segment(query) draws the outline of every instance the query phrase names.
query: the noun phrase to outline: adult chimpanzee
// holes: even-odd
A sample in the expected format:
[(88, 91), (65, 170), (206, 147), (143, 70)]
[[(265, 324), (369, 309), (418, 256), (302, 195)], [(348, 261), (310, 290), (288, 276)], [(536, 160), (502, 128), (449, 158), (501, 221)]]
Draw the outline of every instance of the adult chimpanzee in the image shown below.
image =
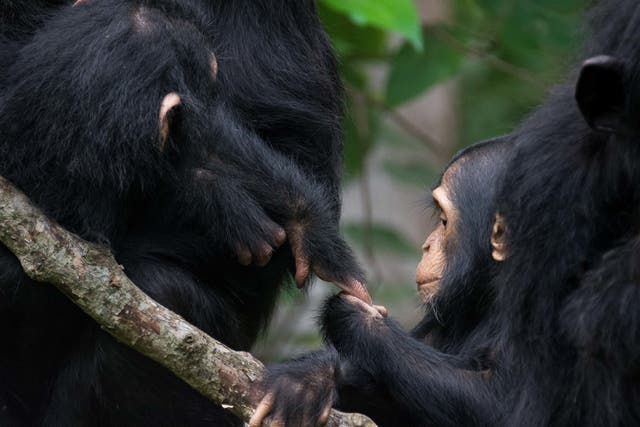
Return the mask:
[[(516, 144), (496, 200), (503, 231), (494, 234), (494, 243), (501, 234), (501, 251), (495, 254), (505, 259), (489, 289), (496, 297), (483, 317), (465, 331), (453, 351), (442, 345), (425, 345), (406, 334), (391, 321), (342, 297), (329, 301), (323, 319), (325, 333), (343, 361), (336, 372), (338, 384), (358, 368), (357, 377), (384, 390), (373, 394), (382, 402), (377, 409), (389, 417), (407, 418), (418, 425), (506, 425), (529, 426), (552, 425), (636, 425), (640, 423), (640, 346), (638, 309), (640, 302), (640, 165), (640, 122), (640, 4), (633, 0), (604, 1), (591, 12), (591, 38), (586, 51), (588, 59), (512, 136)], [(276, 402), (278, 412), (293, 424), (304, 418), (303, 411)], [(453, 302), (449, 310), (463, 317), (477, 309), (468, 303)], [(482, 353), (477, 369), (470, 369), (469, 358)], [(305, 407), (312, 414), (314, 405)]]
[(27, 2), (20, 2), (13, 0), (0, 0), (0, 34), (10, 40), (23, 40), (31, 36), (42, 24), (43, 20), (55, 9), (66, 4), (72, 4), (74, 0), (34, 0)]
[[(418, 346), (425, 342), (447, 353), (465, 355), (456, 362), (471, 372), (485, 369), (489, 349), (469, 346), (468, 338), (491, 306), (494, 296), (489, 284), (504, 256), (503, 230), (501, 222), (495, 216), (495, 191), (512, 145), (510, 139), (506, 137), (477, 144), (458, 153), (452, 160), (432, 193), (434, 206), (439, 214), (439, 224), (423, 244), (423, 257), (417, 268), (416, 277), (419, 293), (428, 308), (425, 317), (409, 336), (402, 332), (404, 338)], [(401, 400), (396, 401), (385, 383), (368, 374), (357, 359), (341, 358), (334, 349), (309, 355), (300, 360), (273, 367), (267, 380), (267, 389), (271, 390), (253, 420), (252, 425), (258, 425), (269, 410), (273, 413), (274, 421), (290, 425), (315, 425), (318, 417), (323, 421), (332, 403), (340, 409), (366, 413), (381, 425), (419, 425), (424, 422), (408, 411)], [(327, 318), (325, 322), (350, 322), (342, 317), (338, 319)], [(466, 306), (468, 311), (462, 313), (456, 312), (455, 307)], [(377, 319), (381, 315), (371, 308), (370, 315)], [(357, 333), (357, 325), (352, 328), (344, 325), (352, 333)], [(327, 305), (332, 311), (339, 300)], [(346, 334), (343, 339), (353, 339)]]
[(50, 13), (66, 4), (70, 4), (70, 0), (36, 0), (30, 1), (0, 0), (0, 44), (2, 47), (0, 50), (0, 90), (2, 92), (6, 71), (15, 60), (20, 47), (27, 41), (41, 25)]
[[(338, 232), (341, 149), (341, 90), (334, 59), (311, 0), (161, 1), (86, 0), (53, 13), (20, 48), (4, 79), (0, 96), (0, 173), (24, 190), (47, 214), (86, 239), (108, 244), (131, 278), (155, 299), (234, 348), (248, 350), (269, 317), (281, 284), (294, 268), (297, 284), (304, 285), (311, 271), (369, 302), (360, 270)], [(54, 289), (27, 279), (15, 258), (4, 248), (0, 249), (0, 335), (9, 343), (0, 352), (0, 424), (72, 426), (81, 425), (217, 425), (238, 422), (153, 363), (118, 344)], [(289, 244), (277, 250), (287, 237)], [(15, 49), (15, 43), (0, 49)]]

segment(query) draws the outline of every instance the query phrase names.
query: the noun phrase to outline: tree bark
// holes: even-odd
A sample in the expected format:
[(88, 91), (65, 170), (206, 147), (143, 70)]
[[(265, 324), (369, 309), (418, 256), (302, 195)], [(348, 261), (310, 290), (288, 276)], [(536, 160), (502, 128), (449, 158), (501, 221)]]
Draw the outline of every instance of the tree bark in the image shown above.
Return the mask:
[[(233, 351), (147, 296), (128, 278), (107, 247), (87, 242), (62, 228), (33, 206), (27, 197), (4, 178), (0, 177), (0, 241), (16, 255), (27, 275), (35, 280), (51, 284), (55, 286), (118, 340), (164, 366), (199, 392), (245, 421), (249, 420), (261, 396), (257, 385), (262, 377), (264, 365), (247, 353)], [(374, 427), (374, 423), (364, 416), (333, 411), (328, 425)]]

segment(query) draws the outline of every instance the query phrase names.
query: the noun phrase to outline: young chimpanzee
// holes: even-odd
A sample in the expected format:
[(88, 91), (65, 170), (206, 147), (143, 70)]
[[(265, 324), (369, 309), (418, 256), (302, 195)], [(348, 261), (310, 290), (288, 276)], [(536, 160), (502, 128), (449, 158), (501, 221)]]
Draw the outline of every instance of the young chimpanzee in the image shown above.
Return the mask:
[[(439, 350), (455, 356), (445, 356), (470, 375), (487, 368), (485, 361), (491, 350), (470, 345), (470, 338), (491, 307), (494, 296), (490, 283), (505, 255), (504, 232), (500, 217), (496, 218), (495, 193), (512, 146), (510, 138), (504, 137), (476, 144), (458, 153), (452, 160), (432, 193), (434, 206), (439, 214), (439, 224), (423, 244), (423, 255), (416, 272), (419, 293), (428, 308), (426, 315), (409, 336), (392, 323), (394, 330), (412, 345), (420, 347), (428, 343)], [(341, 357), (332, 349), (309, 355), (299, 360), (272, 367), (266, 385), (269, 392), (251, 424), (258, 426), (265, 415), (271, 411), (275, 421), (290, 425), (314, 425), (325, 420), (332, 403), (338, 408), (348, 411), (367, 413), (380, 425), (421, 425), (425, 422), (406, 408), (405, 404), (382, 379), (369, 374), (366, 367), (359, 364), (359, 358)], [(345, 327), (344, 340), (356, 339), (349, 334), (358, 334), (362, 323), (355, 318), (355, 325), (350, 325), (351, 319), (325, 314), (325, 326)], [(390, 348), (396, 344), (392, 338), (388, 340), (389, 362), (402, 361), (400, 354)], [(332, 314), (342, 301), (338, 299), (329, 302), (327, 308)], [(375, 319), (382, 319), (381, 315), (374, 309), (365, 309)], [(465, 312), (455, 311), (461, 306), (467, 307)], [(446, 399), (445, 395), (433, 399)]]
[[(566, 84), (557, 89), (553, 96), (512, 135), (515, 146), (496, 200), (499, 215), (493, 239), (498, 259), (505, 258), (491, 283), (495, 297), (484, 317), (460, 335), (465, 336), (455, 352), (418, 342), (376, 312), (342, 297), (328, 303), (323, 319), (325, 333), (347, 367), (360, 369), (373, 383), (383, 385), (384, 391), (376, 394), (385, 405), (377, 408), (390, 418), (397, 414), (419, 425), (468, 425), (567, 426), (636, 425), (640, 423), (640, 321), (637, 308), (640, 304), (640, 126), (640, 4), (634, 0), (608, 0), (593, 9), (591, 16), (591, 41), (587, 45), (587, 59)], [(454, 302), (449, 310), (464, 318), (476, 309), (467, 302)], [(485, 353), (477, 373), (465, 366), (464, 357)], [(290, 414), (294, 411), (279, 404), (278, 413)], [(301, 414), (289, 424), (296, 424), (303, 418)], [(396, 420), (387, 418), (385, 424), (394, 425)]]
[[(0, 174), (19, 186), (44, 212), (83, 238), (109, 245), (129, 276), (149, 295), (233, 348), (248, 350), (269, 317), (280, 288), (288, 273), (295, 270), (295, 281), (302, 287), (312, 272), (369, 302), (361, 271), (338, 232), (341, 149), (341, 89), (332, 52), (310, 0), (164, 1), (84, 0), (53, 13), (19, 49), (4, 78), (0, 98)], [(118, 344), (53, 288), (27, 279), (14, 256), (0, 248), (0, 334), (11, 344), (0, 350), (0, 424), (69, 426), (184, 425), (218, 425), (238, 422), (153, 363)], [(16, 45), (2, 44), (0, 49), (14, 49)]]

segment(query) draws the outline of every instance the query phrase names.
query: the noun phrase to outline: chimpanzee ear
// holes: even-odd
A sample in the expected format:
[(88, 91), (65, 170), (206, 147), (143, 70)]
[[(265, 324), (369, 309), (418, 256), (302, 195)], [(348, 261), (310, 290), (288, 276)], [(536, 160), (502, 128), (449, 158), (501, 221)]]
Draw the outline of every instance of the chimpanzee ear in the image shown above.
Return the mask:
[(168, 137), (169, 137), (173, 120), (177, 111), (181, 104), (181, 98), (177, 93), (173, 92), (164, 96), (161, 104), (159, 116), (160, 146), (160, 150), (164, 151)]
[(490, 239), (492, 250), (491, 254), (493, 259), (498, 262), (501, 262), (507, 259), (508, 255), (507, 247), (506, 228), (506, 223), (503, 217), (498, 213), (495, 216), (494, 224), (492, 228), (491, 239)]
[(627, 128), (627, 122), (624, 112), (625, 103), (624, 82), (624, 65), (619, 59), (610, 56), (602, 55), (588, 59), (583, 63), (577, 83), (575, 96), (580, 110), (590, 127), (594, 130), (613, 133), (624, 132)]

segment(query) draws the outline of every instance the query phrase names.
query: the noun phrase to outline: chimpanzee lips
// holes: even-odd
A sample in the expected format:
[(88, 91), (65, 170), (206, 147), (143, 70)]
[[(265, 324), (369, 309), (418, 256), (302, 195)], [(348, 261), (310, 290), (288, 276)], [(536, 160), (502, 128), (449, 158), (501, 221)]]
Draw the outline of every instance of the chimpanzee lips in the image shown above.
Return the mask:
[(425, 302), (429, 301), (437, 292), (439, 288), (440, 278), (438, 278), (431, 280), (422, 282), (417, 284), (417, 289), (421, 299)]
[(436, 285), (441, 279), (442, 278), (436, 278), (428, 280), (418, 283), (417, 282), (417, 287), (418, 291), (422, 290), (424, 288), (430, 288)]

